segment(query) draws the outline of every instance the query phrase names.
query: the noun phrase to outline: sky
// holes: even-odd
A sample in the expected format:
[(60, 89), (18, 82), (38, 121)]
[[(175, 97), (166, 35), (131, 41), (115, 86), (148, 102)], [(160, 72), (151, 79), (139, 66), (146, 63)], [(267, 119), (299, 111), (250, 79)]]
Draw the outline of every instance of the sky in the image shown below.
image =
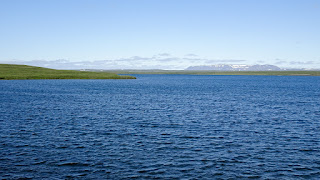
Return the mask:
[(23, 64), (60, 69), (184, 69), (189, 66), (221, 64), (270, 64), (285, 68), (320, 68), (320, 0), (0, 0), (0, 63)]

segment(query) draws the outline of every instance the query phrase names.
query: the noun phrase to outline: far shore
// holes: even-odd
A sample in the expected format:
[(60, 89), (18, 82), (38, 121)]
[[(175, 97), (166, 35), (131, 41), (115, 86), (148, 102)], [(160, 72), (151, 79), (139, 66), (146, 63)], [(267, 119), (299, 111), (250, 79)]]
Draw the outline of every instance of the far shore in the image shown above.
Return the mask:
[(254, 75), (275, 76), (320, 76), (320, 71), (203, 71), (183, 70), (87, 70), (89, 71), (93, 71), (106, 72), (120, 74), (176, 74), (195, 75)]

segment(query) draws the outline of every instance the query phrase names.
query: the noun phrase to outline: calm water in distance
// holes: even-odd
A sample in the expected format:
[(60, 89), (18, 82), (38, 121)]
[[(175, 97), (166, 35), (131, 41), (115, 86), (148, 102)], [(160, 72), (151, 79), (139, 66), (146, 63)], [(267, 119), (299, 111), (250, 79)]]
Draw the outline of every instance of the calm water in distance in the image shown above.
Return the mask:
[(183, 75), (135, 75), (138, 80), (26, 80), (0, 81), (0, 179), (30, 178), (35, 179), (171, 179), (245, 179), (249, 178), (268, 179), (320, 179), (320, 77), (268, 76), (205, 76)]

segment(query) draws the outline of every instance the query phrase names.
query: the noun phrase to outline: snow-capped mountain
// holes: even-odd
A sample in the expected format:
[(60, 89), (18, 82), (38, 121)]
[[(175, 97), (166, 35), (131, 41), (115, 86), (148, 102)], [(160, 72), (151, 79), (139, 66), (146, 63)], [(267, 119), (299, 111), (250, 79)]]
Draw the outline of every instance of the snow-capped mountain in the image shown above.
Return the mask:
[(211, 65), (195, 66), (191, 66), (186, 69), (187, 70), (207, 70), (224, 71), (281, 71), (282, 69), (276, 66), (272, 65), (240, 65), (222, 64), (219, 64), (215, 65)]

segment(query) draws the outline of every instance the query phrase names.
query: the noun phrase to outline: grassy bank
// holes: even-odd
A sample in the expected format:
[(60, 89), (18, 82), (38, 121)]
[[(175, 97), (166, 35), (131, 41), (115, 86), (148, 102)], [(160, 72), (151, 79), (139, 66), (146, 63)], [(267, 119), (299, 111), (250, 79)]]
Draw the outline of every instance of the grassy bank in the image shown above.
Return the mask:
[(4, 80), (25, 79), (135, 79), (135, 77), (129, 76), (121, 76), (113, 73), (107, 72), (89, 72), (85, 71), (63, 70), (57, 70), (32, 66), (22, 65), (0, 64), (0, 80)]
[(181, 74), (200, 75), (257, 75), (278, 76), (320, 76), (320, 71), (196, 71), (176, 70), (109, 70), (104, 72), (108, 72), (120, 74)]

